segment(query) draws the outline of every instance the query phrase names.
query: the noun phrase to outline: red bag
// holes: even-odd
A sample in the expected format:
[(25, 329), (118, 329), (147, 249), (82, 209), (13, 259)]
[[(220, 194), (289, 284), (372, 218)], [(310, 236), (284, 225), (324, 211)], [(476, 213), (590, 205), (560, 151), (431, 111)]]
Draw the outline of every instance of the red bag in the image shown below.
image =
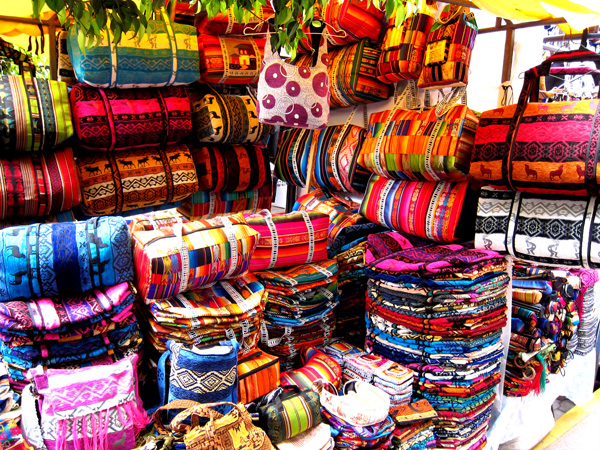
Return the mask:
[(268, 5), (260, 8), (256, 15), (250, 13), (245, 18), (246, 22), (240, 23), (236, 20), (233, 11), (233, 7), (229, 7), (226, 14), (221, 13), (210, 19), (206, 11), (200, 11), (196, 16), (196, 27), (199, 34), (227, 35), (231, 34), (238, 35), (243, 35), (245, 30), (254, 33), (267, 33), (268, 29), (268, 20), (274, 16), (274, 10)]

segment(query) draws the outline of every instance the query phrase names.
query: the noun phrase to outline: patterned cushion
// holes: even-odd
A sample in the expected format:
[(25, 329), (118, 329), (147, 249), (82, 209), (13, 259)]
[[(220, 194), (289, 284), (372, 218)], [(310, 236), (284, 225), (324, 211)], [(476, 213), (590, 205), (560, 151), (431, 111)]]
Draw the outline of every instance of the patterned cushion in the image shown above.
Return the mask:
[(198, 177), (199, 191), (226, 192), (247, 191), (261, 188), (266, 184), (271, 184), (271, 173), (268, 153), (267, 149), (256, 145), (195, 145), (191, 151)]
[(291, 128), (281, 132), (278, 142), (278, 150), (275, 165), (275, 176), (285, 182), (300, 187), (305, 187), (307, 176), (307, 171), (308, 161), (312, 143), (316, 141), (313, 140), (313, 130), (295, 128)]
[(261, 65), (264, 55), (265, 39), (246, 36), (215, 36), (207, 34), (198, 34), (198, 45), (200, 53), (201, 78), (203, 82), (217, 84), (257, 84)]
[(199, 80), (198, 44), (196, 40), (196, 30), (193, 26), (178, 24), (171, 24), (167, 14), (162, 14), (163, 20), (148, 20), (147, 33), (140, 40), (129, 32), (116, 46), (112, 43), (114, 37), (111, 31), (101, 35), (101, 40), (98, 46), (85, 49), (84, 54), (79, 47), (78, 36), (82, 31), (74, 25), (69, 31), (68, 50), (78, 81), (100, 88), (120, 88), (153, 87), (190, 84)]
[(0, 80), (0, 151), (46, 151), (55, 148), (73, 135), (73, 126), (66, 84), (58, 81), (44, 80), (27, 76), (9, 76), (1, 75)]
[(196, 171), (188, 147), (182, 144), (178, 144), (161, 149), (142, 149), (119, 152), (101, 153), (86, 153), (79, 156), (77, 161), (82, 193), (82, 210), (89, 215), (103, 215), (182, 200), (198, 190)]
[(329, 216), (318, 212), (294, 212), (287, 214), (271, 214), (269, 210), (264, 210), (259, 213), (245, 216), (248, 225), (261, 236), (250, 264), (250, 272), (259, 271), (269, 269), (293, 266), (327, 259), (327, 236), (329, 224)]
[(360, 213), (369, 220), (392, 229), (439, 242), (451, 242), (472, 237), (476, 204), (475, 194), (470, 190), (468, 182), (423, 182), (400, 180), (394, 181), (373, 174), (360, 208)]
[[(366, 38), (370, 39), (373, 42), (378, 42), (385, 15), (384, 11), (378, 8), (374, 3), (367, 0), (332, 0), (327, 3), (323, 17), (328, 26), (328, 37), (329, 43), (333, 46), (352, 44)], [(338, 36), (341, 34), (336, 30), (343, 30), (346, 36)]]
[(97, 218), (82, 222), (40, 224), (7, 228), (0, 231), (0, 301), (46, 297), (78, 295), (95, 288), (111, 286), (128, 281), (133, 281), (133, 272), (131, 239), (125, 219), (117, 217)]
[(174, 144), (186, 138), (192, 129), (190, 103), (184, 87), (171, 87), (151, 89), (99, 89), (84, 85), (79, 85), (71, 88), (70, 97), (75, 128), (81, 147), (92, 150), (121, 150), (162, 146), (166, 144)]
[(317, 350), (309, 351), (311, 356), (302, 368), (285, 372), (281, 375), (280, 382), (282, 386), (287, 386), (294, 385), (304, 389), (310, 389), (316, 380), (323, 379), (330, 382), (338, 387), (341, 380), (341, 368), (339, 363), (333, 358)]
[(80, 201), (80, 195), (77, 175), (73, 153), (70, 147), (53, 153), (37, 153), (27, 156), (1, 160), (0, 175), (1, 182), (0, 187), (0, 219), (24, 217), (40, 217), (58, 213), (72, 208), (78, 205)]
[(258, 233), (249, 227), (241, 215), (235, 215), (228, 217), (218, 217), (213, 219), (184, 223), (179, 226), (167, 227), (154, 230), (133, 232), (137, 287), (142, 299), (166, 299), (183, 292), (201, 287), (220, 280), (243, 275), (247, 271), (259, 237)]
[(68, 86), (74, 85), (78, 82), (74, 72), (68, 52), (68, 46), (67, 42), (68, 38), (68, 31), (64, 30), (59, 32), (57, 39), (58, 65), (58, 81), (64, 82)]

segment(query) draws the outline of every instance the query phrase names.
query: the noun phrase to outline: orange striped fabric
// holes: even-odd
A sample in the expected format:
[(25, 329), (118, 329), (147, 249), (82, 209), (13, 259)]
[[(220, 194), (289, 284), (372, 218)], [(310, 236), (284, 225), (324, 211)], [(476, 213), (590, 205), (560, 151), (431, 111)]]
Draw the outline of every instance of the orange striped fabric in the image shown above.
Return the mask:
[(262, 351), (256, 351), (245, 357), (241, 358), (238, 362), (237, 370), (239, 383), (238, 386), (238, 401), (245, 404), (265, 395), (280, 385), (280, 369), (279, 358)]
[(282, 386), (290, 386), (294, 385), (304, 389), (310, 389), (315, 380), (324, 379), (338, 387), (341, 379), (341, 368), (339, 363), (331, 357), (313, 348), (315, 353), (304, 366), (298, 369), (285, 372), (281, 375), (280, 382)]

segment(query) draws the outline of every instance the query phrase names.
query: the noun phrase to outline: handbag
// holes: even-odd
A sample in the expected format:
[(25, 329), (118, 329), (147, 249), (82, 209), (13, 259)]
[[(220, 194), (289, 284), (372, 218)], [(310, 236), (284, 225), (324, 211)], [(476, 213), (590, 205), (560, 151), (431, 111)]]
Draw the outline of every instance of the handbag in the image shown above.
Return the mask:
[(192, 118), (198, 141), (203, 142), (226, 143), (233, 144), (260, 143), (273, 134), (275, 130), (273, 126), (260, 123), (256, 111), (256, 99), (251, 95), (242, 95), (238, 96), (228, 95), (222, 95), (214, 91), (206, 94), (202, 98), (198, 98), (191, 94)]
[(168, 14), (161, 7), (161, 20), (148, 20), (147, 33), (141, 37), (130, 34), (120, 40), (118, 44), (114, 44), (114, 36), (107, 25), (105, 34), (102, 34), (98, 45), (88, 48), (83, 53), (79, 46), (78, 37), (83, 31), (76, 25), (69, 30), (68, 43), (68, 51), (78, 81), (100, 88), (135, 88), (185, 85), (198, 81), (200, 77), (198, 54), (199, 49), (196, 37), (196, 29), (192, 26), (170, 22)]
[(232, 192), (214, 192), (200, 191), (193, 194), (182, 202), (182, 206), (178, 208), (179, 212), (193, 220), (211, 219), (217, 216), (236, 214), (236, 213), (251, 214), (263, 209), (270, 209), (272, 201), (272, 183), (267, 183), (262, 188), (255, 190)]
[(327, 74), (327, 44), (323, 38), (317, 52), (316, 62), (312, 61), (314, 57), (306, 58), (307, 67), (301, 67), (283, 61), (277, 52), (273, 51), (270, 40), (270, 34), (265, 41), (264, 58), (257, 87), (257, 110), (260, 122), (267, 124), (299, 128), (316, 129), (325, 128), (329, 119), (330, 85), (329, 78)]
[(253, 272), (269, 269), (287, 267), (319, 261), (327, 259), (327, 238), (329, 223), (329, 216), (318, 212), (293, 212), (286, 214), (273, 214), (268, 210), (263, 210), (258, 213), (245, 216), (246, 223), (260, 236), (255, 252), (250, 262), (249, 270)]
[(27, 74), (20, 76), (0, 76), (0, 151), (4, 152), (27, 151), (48, 151), (57, 147), (73, 135), (73, 126), (66, 84), (58, 81), (38, 79)]
[(195, 167), (187, 145), (179, 144), (157, 149), (141, 149), (118, 152), (88, 153), (80, 155), (77, 161), (82, 197), (82, 210), (89, 216), (110, 214), (182, 200), (198, 190), (198, 183)]
[(469, 182), (434, 182), (422, 181), (390, 180), (374, 174), (370, 180), (365, 196), (360, 207), (360, 213), (366, 218), (373, 222), (404, 233), (440, 242), (454, 242), (460, 240), (466, 240), (473, 236), (476, 204), (476, 195), (469, 187)]
[[(327, 71), (331, 93), (330, 108), (344, 108), (352, 105), (378, 102), (388, 99), (393, 92), (389, 85), (378, 80), (376, 76), (377, 63), (381, 54), (381, 50), (367, 39), (363, 39), (359, 43), (333, 49), (329, 53), (327, 57)], [(312, 55), (302, 55), (295, 64), (307, 68), (312, 60)]]
[(37, 224), (6, 228), (0, 231), (0, 302), (4, 301), (45, 297), (57, 297), (76, 296), (92, 289), (113, 286), (123, 282), (133, 281), (133, 270), (130, 234), (125, 220), (120, 217), (102, 217), (79, 222)]
[(197, 145), (192, 148), (191, 152), (198, 177), (198, 186), (200, 191), (223, 192), (247, 191), (261, 188), (266, 184), (272, 184), (271, 171), (268, 152), (266, 148), (256, 145), (249, 144), (245, 145), (209, 144), (205, 145)]
[(279, 358), (262, 351), (258, 350), (238, 360), (237, 370), (239, 383), (238, 386), (238, 398), (240, 403), (246, 404), (255, 400), (267, 394), (279, 386), (280, 370)]
[(210, 34), (219, 36), (224, 35), (244, 35), (246, 30), (256, 33), (267, 33), (268, 29), (268, 20), (274, 17), (274, 11), (269, 5), (265, 5), (258, 8), (255, 14), (247, 14), (242, 23), (238, 22), (234, 14), (234, 10), (233, 6), (229, 7), (225, 13), (221, 12), (209, 19), (207, 11), (199, 11), (196, 15), (196, 20), (195, 22), (198, 34)]
[(186, 291), (195, 289), (220, 280), (244, 275), (247, 271), (259, 237), (257, 232), (251, 229), (241, 215), (233, 215), (228, 217), (218, 217), (211, 219), (178, 224), (174, 226), (145, 231), (133, 231), (132, 236), (134, 243), (134, 259), (136, 270), (136, 288), (143, 299), (166, 299)]
[(277, 388), (263, 398), (257, 405), (257, 410), (259, 418), (259, 426), (265, 430), (267, 435), (274, 445), (317, 426), (321, 423), (319, 395), (309, 389), (302, 390), (296, 386), (290, 386), (286, 388)]
[(81, 147), (91, 150), (113, 151), (156, 147), (175, 144), (186, 138), (192, 130), (190, 103), (184, 87), (149, 88), (145, 89), (100, 89), (81, 84), (71, 88), (70, 97), (75, 129)]
[(408, 110), (400, 109), (400, 105), (411, 88), (407, 86), (391, 110), (371, 114), (366, 137), (360, 153), (359, 164), (377, 174), (387, 178), (438, 181), (442, 180), (461, 181), (466, 179), (474, 146), (475, 134), (479, 121), (477, 117), (466, 105), (453, 105), (465, 92), (464, 88), (456, 89), (443, 99), (435, 108), (423, 111)]
[(475, 248), (506, 252), (518, 259), (535, 263), (565, 267), (600, 268), (600, 212), (597, 197), (581, 197), (570, 195), (547, 195), (532, 193), (496, 190), (490, 187), (484, 187), (481, 191), (478, 205), (475, 233)]
[(57, 80), (63, 82), (68, 86), (72, 86), (78, 83), (68, 52), (68, 31), (63, 30), (58, 33), (57, 40), (57, 45), (58, 59), (57, 63), (58, 73)]
[(310, 389), (314, 382), (321, 379), (331, 383), (335, 385), (339, 385), (342, 373), (340, 364), (335, 359), (328, 355), (309, 346), (306, 353), (310, 356), (306, 362), (301, 368), (287, 371), (281, 374), (280, 380), (281, 386), (296, 386), (302, 389)]
[[(380, 34), (385, 18), (385, 12), (374, 4), (366, 0), (331, 0), (326, 5), (323, 18), (327, 25), (327, 38), (331, 46), (336, 46), (352, 44), (367, 38), (375, 43), (379, 42)], [(339, 29), (343, 34), (338, 33)]]
[(80, 192), (73, 153), (71, 148), (67, 148), (51, 153), (44, 153), (38, 152), (25, 156), (1, 159), (0, 176), (0, 219), (32, 217), (41, 217), (59, 213), (70, 209), (78, 205), (80, 201)]
[(277, 450), (302, 450), (306, 449), (319, 450), (333, 450), (335, 444), (332, 435), (332, 430), (329, 424), (321, 423), (319, 425), (282, 442), (277, 444)]
[(260, 72), (260, 63), (263, 58), (265, 43), (265, 38), (246, 36), (220, 36), (208, 34), (198, 34), (198, 44), (200, 55), (201, 80), (205, 83), (220, 84), (254, 84), (258, 81)]
[(474, 15), (468, 9), (454, 5), (446, 5), (440, 13), (437, 20), (431, 28), (427, 40), (427, 45), (423, 63), (424, 65), (418, 80), (418, 87), (422, 89), (436, 89), (457, 86), (464, 86), (468, 84), (469, 65), (478, 30), (477, 24)]
[(279, 179), (289, 184), (300, 187), (305, 187), (307, 176), (307, 169), (312, 146), (315, 141), (313, 139), (313, 130), (298, 128), (290, 128), (280, 132), (280, 137), (278, 141), (278, 150), (275, 163), (275, 176)]
[(415, 13), (405, 20), (400, 27), (396, 27), (394, 17), (388, 21), (385, 35), (383, 39), (382, 50), (377, 66), (377, 77), (381, 82), (393, 83), (403, 80), (417, 80), (423, 68), (423, 61), (429, 33), (435, 21), (434, 17), (428, 14), (420, 13)]
[(556, 62), (579, 61), (593, 61), (599, 65), (600, 57), (593, 52), (584, 50), (557, 53), (539, 65), (527, 71), (518, 104), (487, 111), (482, 114), (475, 141), (475, 148), (471, 161), (471, 175), (498, 189), (547, 194), (561, 194), (583, 196), (598, 195), (599, 189), (596, 173), (600, 157), (596, 129), (600, 112), (598, 99), (564, 102), (538, 103), (540, 77), (550, 74), (551, 65)]

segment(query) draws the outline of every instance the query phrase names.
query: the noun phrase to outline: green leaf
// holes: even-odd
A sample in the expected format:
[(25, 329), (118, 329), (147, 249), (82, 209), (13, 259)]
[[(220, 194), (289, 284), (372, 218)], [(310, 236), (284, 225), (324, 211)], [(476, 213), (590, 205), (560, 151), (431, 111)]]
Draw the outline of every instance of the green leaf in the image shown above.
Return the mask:
[(234, 16), (236, 20), (238, 23), (242, 23), (243, 19), (243, 11), (241, 7), (239, 5), (235, 4), (234, 4), (233, 8)]
[(121, 33), (122, 29), (119, 23), (115, 21), (111, 22), (111, 29), (113, 32), (114, 37), (113, 38), (113, 42), (115, 45), (119, 43), (121, 39)]
[(35, 18), (39, 18), (39, 15), (46, 2), (44, 1), (46, 0), (33, 0), (32, 7), (33, 5), (33, 17)]
[(63, 8), (63, 9), (57, 12), (57, 16), (61, 25), (65, 26), (67, 19), (66, 9)]
[(275, 52), (278, 50), (278, 44), (279, 38), (277, 34), (273, 34), (270, 38), (271, 47), (274, 53)]
[(289, 22), (292, 18), (292, 13), (287, 7), (280, 12), (276, 13), (275, 18), (275, 23), (278, 25), (285, 24)]
[(101, 29), (105, 28), (107, 20), (106, 11), (102, 6), (101, 9), (97, 10), (96, 15), (96, 21), (98, 25)]
[(406, 10), (404, 4), (400, 3), (396, 11), (395, 24), (396, 27), (400, 27), (404, 21), (405, 20), (405, 16)]
[(85, 49), (86, 37), (82, 30), (79, 30), (78, 32), (78, 36), (77, 36), (79, 47), (82, 53), (85, 54)]
[(394, 11), (396, 8), (395, 2), (390, 0), (388, 0), (386, 3), (385, 7), (386, 17), (391, 17), (394, 12)]

